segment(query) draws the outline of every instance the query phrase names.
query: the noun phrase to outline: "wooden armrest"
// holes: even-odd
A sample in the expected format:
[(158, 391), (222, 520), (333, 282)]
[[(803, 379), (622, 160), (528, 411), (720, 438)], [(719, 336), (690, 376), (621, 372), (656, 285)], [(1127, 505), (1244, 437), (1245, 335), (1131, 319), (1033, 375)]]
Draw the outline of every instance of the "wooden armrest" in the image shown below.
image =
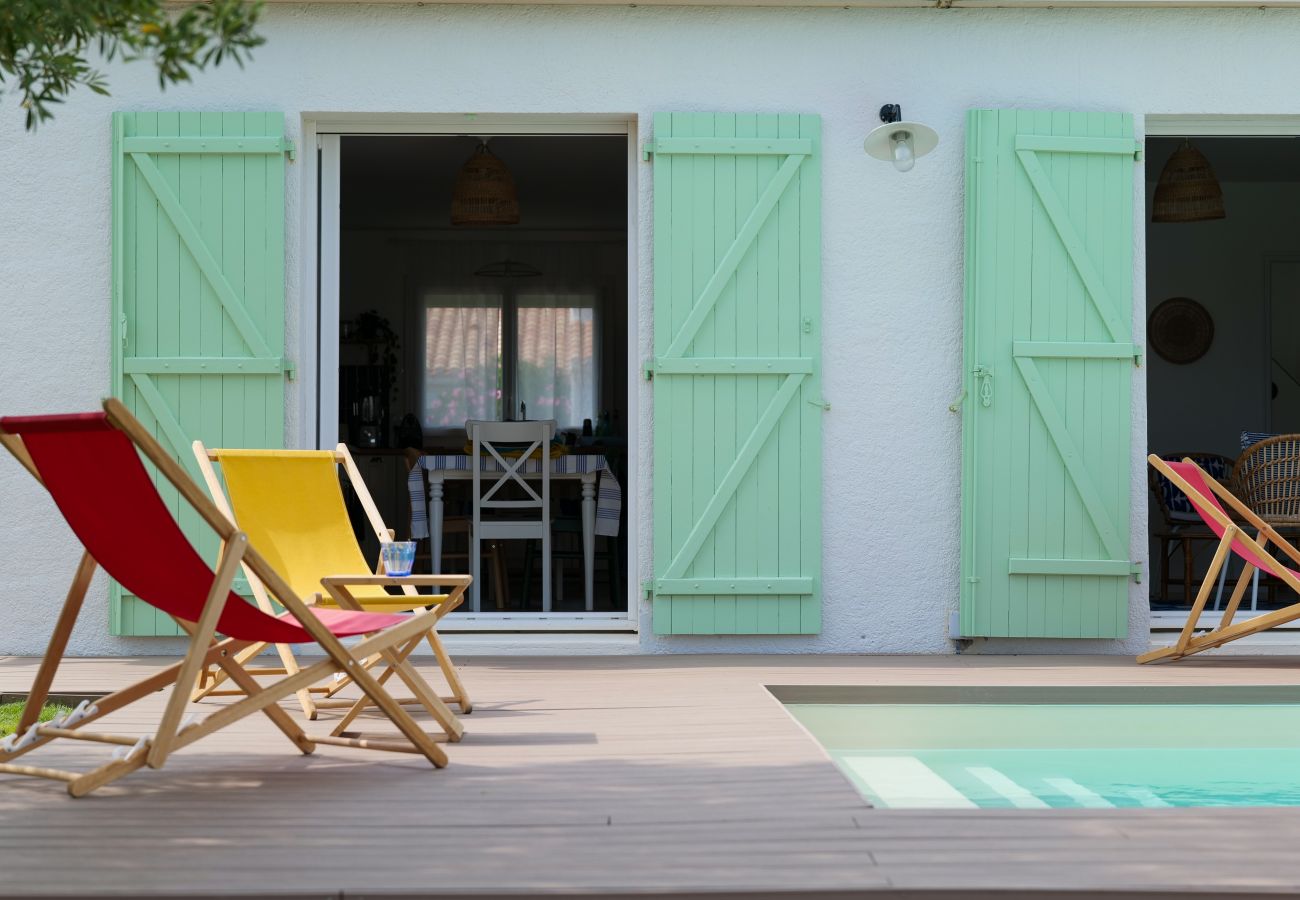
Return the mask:
[(333, 575), (322, 578), (321, 583), (326, 586), (335, 585), (353, 586), (372, 585), (385, 585), (400, 586), (404, 585), (421, 586), (460, 585), (469, 586), (472, 582), (472, 575), (416, 574), (404, 576), (396, 576), (384, 574), (365, 573), (353, 575)]

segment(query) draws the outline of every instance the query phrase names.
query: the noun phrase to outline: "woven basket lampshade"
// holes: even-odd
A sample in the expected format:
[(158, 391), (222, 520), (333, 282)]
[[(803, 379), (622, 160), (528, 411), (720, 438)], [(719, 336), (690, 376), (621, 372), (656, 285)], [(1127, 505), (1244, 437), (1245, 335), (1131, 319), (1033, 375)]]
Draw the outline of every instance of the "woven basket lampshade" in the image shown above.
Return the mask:
[(481, 142), (461, 169), (453, 188), (451, 206), (451, 225), (456, 226), (490, 226), (519, 224), (520, 216), (516, 189), (513, 177), (504, 163), (489, 150), (486, 142)]
[(1161, 172), (1154, 195), (1152, 221), (1156, 223), (1186, 223), (1226, 218), (1222, 190), (1206, 157), (1185, 139), (1179, 148), (1172, 154)]

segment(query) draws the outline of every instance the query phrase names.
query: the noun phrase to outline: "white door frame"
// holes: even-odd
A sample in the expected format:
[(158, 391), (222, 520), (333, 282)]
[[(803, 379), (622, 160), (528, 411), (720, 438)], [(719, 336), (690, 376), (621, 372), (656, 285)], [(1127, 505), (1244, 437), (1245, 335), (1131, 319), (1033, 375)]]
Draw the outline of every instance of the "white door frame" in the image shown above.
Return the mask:
[(303, 160), (301, 257), (303, 289), (300, 296), (299, 378), (300, 441), (330, 448), (337, 444), (337, 419), (330, 411), (338, 409), (337, 379), (320, 377), (323, 372), (337, 371), (339, 348), (337, 329), (339, 313), (339, 169), (341, 136), (352, 134), (441, 134), (458, 135), (479, 133), (529, 135), (606, 134), (627, 136), (627, 392), (624, 421), (627, 432), (627, 483), (623, 485), (629, 559), (624, 564), (627, 582), (627, 612), (459, 613), (444, 618), (438, 629), (443, 632), (544, 631), (637, 631), (639, 621), (638, 558), (639, 542), (638, 509), (640, 376), (638, 335), (637, 122), (636, 115), (533, 114), (313, 113), (303, 113), (302, 132)]
[[(1144, 133), (1146, 137), (1300, 137), (1300, 115), (1218, 115), (1196, 114), (1150, 114), (1145, 116)], [(1150, 626), (1153, 631), (1181, 628), (1187, 617), (1184, 611), (1152, 611), (1150, 615)], [(1202, 617), (1202, 623), (1207, 626), (1216, 624), (1221, 613), (1208, 610)], [(1144, 289), (1140, 295), (1135, 291), (1135, 301), (1146, 302), (1145, 270), (1142, 274)], [(1300, 621), (1282, 628), (1300, 629)], [(1142, 236), (1145, 260), (1145, 218)], [(1153, 582), (1155, 578), (1153, 566), (1148, 566)], [(1145, 322), (1145, 307), (1142, 318)]]

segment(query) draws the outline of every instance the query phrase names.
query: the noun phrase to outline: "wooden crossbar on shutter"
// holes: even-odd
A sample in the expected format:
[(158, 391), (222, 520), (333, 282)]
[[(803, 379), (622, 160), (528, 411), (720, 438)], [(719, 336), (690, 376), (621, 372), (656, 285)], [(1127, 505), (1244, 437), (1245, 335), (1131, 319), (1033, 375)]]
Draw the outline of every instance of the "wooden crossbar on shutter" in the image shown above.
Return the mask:
[(820, 271), (820, 122), (815, 115), (656, 114), (654, 124), (654, 307), (654, 537), (653, 626), (659, 634), (808, 634), (820, 631), (821, 522)]
[[(284, 440), (284, 379), (291, 369), (284, 355), (284, 169), (287, 144), (282, 113), (120, 112), (113, 116), (113, 233), (112, 390), (197, 479), (190, 443), (199, 438), (210, 446), (279, 448)], [(111, 631), (124, 635), (179, 635), (174, 622), (114, 586), (111, 601)], [(205, 558), (216, 559), (217, 542), (165, 479), (156, 479), (161, 494)]]
[(1129, 547), (1131, 378), (1141, 350), (1132, 343), (1132, 263), (1135, 151), (1131, 115), (979, 109), (968, 114), (966, 306), (961, 632), (965, 636), (1116, 638), (1127, 634), (1130, 582), (1136, 571)]

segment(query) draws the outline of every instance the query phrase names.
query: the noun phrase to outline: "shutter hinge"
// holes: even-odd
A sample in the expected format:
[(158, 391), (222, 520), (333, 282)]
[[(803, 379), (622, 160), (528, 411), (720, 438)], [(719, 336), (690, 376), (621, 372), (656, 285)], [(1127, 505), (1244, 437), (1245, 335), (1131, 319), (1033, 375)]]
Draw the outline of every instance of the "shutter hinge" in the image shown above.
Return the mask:
[(1144, 159), (1144, 148), (1141, 142), (1135, 142), (1134, 158), (1135, 162), (1142, 162)]
[(1140, 584), (1142, 583), (1143, 569), (1141, 562), (1133, 561), (1130, 571), (1135, 583)]
[(1134, 344), (1133, 347), (1133, 351), (1134, 367), (1141, 367), (1144, 350), (1140, 345)]
[(282, 357), (280, 361), (282, 370), (290, 381), (296, 380), (296, 365), (294, 361), (286, 357)]
[(646, 381), (653, 381), (654, 377), (655, 364), (652, 360), (644, 364), (643, 370), (644, 376)]
[(641, 161), (649, 161), (655, 152), (655, 142), (652, 140), (643, 141), (641, 148)]
[(297, 155), (296, 146), (294, 142), (286, 139), (284, 142), (284, 151), (290, 161), (296, 161)]
[(654, 590), (654, 585), (653, 580), (647, 580), (642, 582), (642, 591), (644, 600), (648, 602), (653, 600)]

